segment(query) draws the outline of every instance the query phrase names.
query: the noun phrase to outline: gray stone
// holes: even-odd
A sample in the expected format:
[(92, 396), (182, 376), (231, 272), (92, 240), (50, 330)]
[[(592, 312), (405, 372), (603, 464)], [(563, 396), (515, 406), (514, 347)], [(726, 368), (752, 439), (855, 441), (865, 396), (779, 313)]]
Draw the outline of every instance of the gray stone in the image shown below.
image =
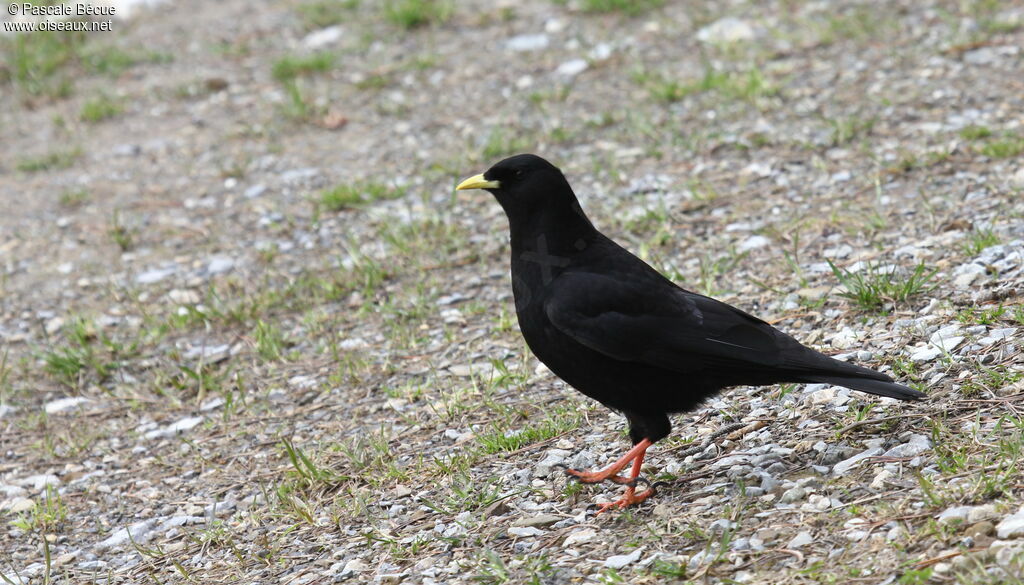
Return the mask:
[(563, 519), (562, 517), (549, 514), (543, 514), (541, 515), (524, 518), (520, 518), (513, 522), (512, 526), (517, 527), (546, 527), (556, 523)]
[(942, 355), (942, 350), (931, 346), (920, 348), (914, 351), (910, 355), (910, 360), (917, 363), (930, 362)]
[(176, 268), (163, 268), (161, 269), (152, 269), (137, 275), (136, 282), (140, 284), (154, 284), (176, 273)]
[(209, 262), (207, 266), (207, 272), (210, 274), (218, 274), (231, 271), (235, 267), (235, 262), (232, 258), (224, 257), (214, 257)]
[(972, 507), (970, 506), (953, 506), (936, 515), (936, 520), (941, 524), (947, 524), (955, 522), (965, 522), (967, 519)]
[(524, 34), (510, 38), (505, 41), (505, 47), (510, 50), (516, 52), (538, 51), (549, 46), (550, 38), (545, 34)]
[(996, 532), (999, 539), (1004, 539), (1024, 537), (1024, 506), (1014, 514), (1003, 519), (1000, 523), (996, 525)]
[(580, 58), (576, 58), (562, 63), (557, 68), (555, 72), (556, 74), (568, 77), (573, 77), (585, 71), (589, 66), (586, 60)]
[(542, 535), (547, 532), (531, 526), (527, 527), (514, 527), (516, 526), (508, 528), (508, 535), (515, 537), (532, 537)]
[(604, 568), (620, 569), (636, 561), (641, 557), (643, 549), (639, 548), (631, 553), (623, 555), (615, 555), (608, 558), (604, 563)]
[(849, 458), (836, 464), (832, 470), (833, 474), (837, 476), (843, 475), (852, 469), (860, 465), (862, 461), (870, 457), (877, 456), (883, 452), (881, 448), (871, 448)]
[(263, 184), (260, 183), (252, 185), (245, 190), (243, 194), (246, 198), (252, 199), (260, 196), (267, 191), (267, 187)]
[(339, 26), (335, 25), (311, 32), (302, 39), (302, 43), (306, 48), (313, 49), (318, 49), (336, 43), (343, 36), (343, 29)]
[(806, 531), (802, 531), (789, 541), (786, 548), (791, 549), (798, 549), (814, 541), (810, 532)]
[(755, 38), (756, 34), (752, 26), (747, 22), (734, 17), (725, 17), (701, 28), (697, 33), (697, 39), (702, 42), (713, 44), (729, 44), (738, 42), (751, 40)]
[(917, 434), (913, 434), (905, 444), (899, 445), (885, 452), (884, 457), (914, 457), (931, 449), (932, 445), (930, 439), (923, 435)]
[(44, 407), (44, 411), (49, 415), (64, 413), (81, 410), (86, 405), (93, 401), (84, 397), (68, 397), (48, 402)]

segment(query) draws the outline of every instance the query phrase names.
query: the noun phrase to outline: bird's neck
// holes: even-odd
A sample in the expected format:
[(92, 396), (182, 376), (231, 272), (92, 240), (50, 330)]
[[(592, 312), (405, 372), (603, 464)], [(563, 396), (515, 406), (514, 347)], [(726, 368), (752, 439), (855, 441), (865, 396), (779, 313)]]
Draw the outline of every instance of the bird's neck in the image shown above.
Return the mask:
[[(544, 213), (526, 217), (510, 217), (511, 246), (513, 279), (545, 285), (556, 277), (571, 264), (573, 258), (587, 248), (599, 234), (593, 225), (577, 205), (558, 210), (546, 209)], [(517, 298), (517, 306), (520, 291), (515, 291)]]
[(560, 210), (548, 210), (544, 213), (514, 219), (510, 218), (510, 242), (513, 253), (531, 252), (570, 255), (580, 251), (597, 233), (595, 227), (577, 205), (574, 209), (568, 206)]

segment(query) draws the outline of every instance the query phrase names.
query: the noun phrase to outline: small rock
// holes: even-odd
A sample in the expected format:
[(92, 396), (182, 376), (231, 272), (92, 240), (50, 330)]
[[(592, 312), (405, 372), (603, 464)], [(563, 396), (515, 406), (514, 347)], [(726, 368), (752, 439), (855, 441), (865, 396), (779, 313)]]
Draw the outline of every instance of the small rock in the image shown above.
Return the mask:
[(369, 565), (360, 559), (352, 559), (347, 562), (342, 570), (342, 574), (351, 574), (364, 572), (370, 569)]
[(234, 268), (236, 262), (232, 259), (227, 257), (213, 257), (207, 265), (207, 272), (210, 274), (218, 274), (230, 271)]
[(885, 457), (914, 457), (923, 453), (931, 449), (932, 445), (929, 438), (920, 434), (912, 434), (907, 443), (895, 447), (883, 453)]
[(875, 476), (870, 484), (871, 489), (878, 490), (886, 489), (885, 488), (887, 480), (894, 476), (892, 472), (886, 469), (883, 469)]
[(862, 452), (836, 464), (832, 471), (834, 475), (839, 476), (843, 475), (847, 472), (855, 467), (859, 466), (862, 461), (870, 457), (877, 456), (883, 452), (881, 448), (871, 448)]
[(510, 50), (516, 52), (523, 52), (540, 50), (546, 48), (550, 42), (548, 35), (544, 34), (525, 34), (513, 37), (505, 41), (505, 47)]
[(152, 439), (172, 437), (190, 430), (205, 420), (201, 415), (196, 417), (187, 417), (163, 428), (150, 431), (144, 434), (144, 438), (148, 439)]
[(290, 184), (297, 184), (303, 182), (309, 181), (319, 176), (321, 172), (316, 168), (308, 167), (304, 168), (292, 169), (285, 171), (280, 174), (280, 179), (283, 183)]
[(804, 499), (808, 492), (803, 488), (798, 486), (789, 489), (784, 492), (780, 498), (779, 502), (786, 504), (794, 503)]
[(972, 525), (965, 531), (967, 536), (977, 539), (980, 537), (989, 536), (995, 532), (995, 526), (989, 521), (983, 521)]
[(786, 548), (791, 549), (798, 549), (814, 541), (810, 532), (806, 531), (802, 531), (789, 541)]
[(588, 528), (577, 530), (569, 534), (564, 540), (562, 544), (563, 547), (571, 547), (571, 546), (588, 542), (594, 539), (597, 535), (596, 529)]
[(916, 350), (910, 354), (910, 360), (917, 363), (930, 362), (942, 355), (942, 350), (934, 347), (924, 347)]
[(557, 68), (555, 72), (556, 74), (568, 77), (573, 77), (585, 71), (589, 66), (586, 60), (580, 58), (576, 58), (562, 63)]
[(176, 273), (176, 268), (164, 268), (162, 269), (154, 269), (138, 274), (135, 281), (140, 284), (154, 284)]
[(563, 519), (558, 516), (547, 514), (524, 518), (520, 518), (513, 522), (512, 526), (517, 527), (547, 527)]
[(49, 415), (81, 410), (81, 408), (93, 401), (84, 397), (68, 397), (48, 402), (44, 407), (44, 411)]
[(201, 301), (199, 294), (195, 291), (187, 289), (173, 289), (167, 293), (168, 299), (172, 302), (179, 305), (193, 305), (197, 304)]
[(534, 527), (514, 527), (516, 526), (508, 528), (508, 535), (515, 537), (530, 537), (539, 536), (544, 534), (547, 532)]
[(26, 512), (35, 508), (35, 503), (31, 498), (21, 497), (16, 497), (0, 505), (0, 509), (12, 515)]
[(825, 511), (831, 507), (831, 501), (829, 497), (818, 494), (813, 494), (809, 496), (807, 503), (802, 506), (802, 509), (806, 509), (812, 511)]
[(995, 527), (998, 538), (1003, 539), (1015, 538), (1020, 537), (1024, 537), (1024, 506), (1018, 512), (1005, 518)]
[(478, 362), (471, 364), (459, 364), (450, 366), (448, 369), (453, 375), (461, 377), (468, 377), (477, 376), (488, 380), (494, 372), (494, 366), (489, 362)]
[(343, 30), (340, 26), (334, 25), (307, 34), (302, 40), (302, 44), (309, 49), (316, 49), (333, 44), (342, 38)]
[(38, 491), (48, 486), (57, 486), (61, 484), (60, 480), (56, 475), (50, 474), (39, 474), (26, 477), (15, 482), (19, 485), (34, 491)]
[(700, 29), (697, 33), (697, 39), (702, 42), (713, 44), (729, 44), (738, 42), (751, 40), (755, 38), (755, 32), (752, 26), (745, 21), (739, 19), (734, 17), (725, 17), (714, 22)]
[(992, 47), (985, 46), (965, 52), (963, 55), (963, 61), (968, 64), (975, 65), (987, 65), (991, 64), (1000, 58), (1000, 53)]
[(136, 543), (144, 543), (151, 539), (154, 534), (154, 529), (157, 525), (157, 520), (151, 519), (135, 523), (129, 527), (120, 529), (111, 534), (108, 538), (94, 545), (94, 548), (100, 551), (124, 545), (133, 541)]
[(740, 252), (744, 252), (764, 247), (770, 245), (771, 241), (769, 238), (759, 235), (754, 235), (749, 237), (738, 245), (738, 249)]
[(948, 524), (956, 522), (962, 522), (966, 521), (972, 506), (954, 506), (947, 509), (937, 515), (936, 518), (937, 522), (941, 524)]
[(620, 569), (638, 560), (642, 553), (643, 548), (639, 548), (629, 554), (623, 555), (615, 555), (608, 558), (604, 563), (604, 568)]
[(992, 519), (998, 516), (998, 513), (995, 506), (991, 504), (986, 504), (982, 505), (971, 507), (966, 519), (969, 524), (977, 524), (983, 521)]
[(258, 197), (265, 193), (267, 189), (266, 185), (259, 183), (261, 184), (255, 184), (247, 188), (243, 193), (244, 197), (250, 199)]

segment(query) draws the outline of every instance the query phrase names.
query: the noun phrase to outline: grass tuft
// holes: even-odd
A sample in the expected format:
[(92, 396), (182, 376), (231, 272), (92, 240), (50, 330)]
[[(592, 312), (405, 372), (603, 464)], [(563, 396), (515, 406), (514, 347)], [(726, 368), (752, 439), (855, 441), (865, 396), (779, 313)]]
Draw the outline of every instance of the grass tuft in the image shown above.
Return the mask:
[(21, 159), (16, 164), (17, 169), (24, 172), (36, 172), (50, 170), (64, 169), (70, 167), (81, 155), (81, 150), (77, 148), (67, 150), (52, 151), (42, 156)]
[(79, 116), (82, 121), (89, 123), (94, 123), (114, 117), (123, 111), (122, 105), (116, 100), (105, 94), (101, 94), (96, 97), (87, 101), (83, 105)]
[(385, 3), (384, 8), (384, 17), (391, 23), (407, 30), (434, 24), (440, 24), (445, 22), (450, 18), (453, 11), (452, 4), (445, 0), (392, 0)]
[(291, 55), (283, 57), (274, 62), (271, 71), (273, 78), (280, 82), (289, 82), (299, 77), (329, 71), (335, 65), (335, 57), (332, 53), (320, 52), (315, 54), (298, 56)]
[(828, 263), (836, 277), (847, 290), (839, 295), (854, 302), (855, 305), (864, 310), (876, 310), (883, 309), (887, 303), (901, 304), (936, 287), (932, 280), (939, 269), (928, 270), (923, 262), (915, 266), (910, 275), (902, 276), (897, 268), (885, 269), (869, 265), (862, 271), (854, 272), (838, 267), (830, 259)]
[(367, 204), (383, 200), (389, 200), (402, 197), (405, 193), (404, 189), (377, 182), (359, 182), (361, 183), (342, 184), (321, 192), (319, 199), (319, 204), (329, 211), (336, 212), (348, 209), (355, 209)]

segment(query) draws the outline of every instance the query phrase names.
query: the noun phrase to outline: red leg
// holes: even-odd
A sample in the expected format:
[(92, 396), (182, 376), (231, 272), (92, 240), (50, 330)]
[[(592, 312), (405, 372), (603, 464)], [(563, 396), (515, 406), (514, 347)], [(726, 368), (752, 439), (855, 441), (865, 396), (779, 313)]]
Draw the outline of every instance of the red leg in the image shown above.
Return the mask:
[[(617, 483), (631, 483), (638, 477), (640, 468), (647, 449), (652, 445), (651, 441), (645, 438), (628, 451), (624, 456), (604, 469), (596, 472), (586, 472), (568, 468), (567, 473), (576, 477), (583, 483), (596, 483), (610, 479)], [(632, 477), (628, 478), (616, 475), (632, 461), (634, 464)]]
[(635, 481), (639, 477), (640, 471), (645, 455), (645, 450), (635, 459), (629, 480), (630, 484), (626, 488), (623, 497), (614, 502), (603, 504), (597, 514), (600, 514), (610, 509), (617, 507), (621, 509), (642, 502), (656, 493), (653, 487), (647, 489), (639, 494), (635, 493)]

